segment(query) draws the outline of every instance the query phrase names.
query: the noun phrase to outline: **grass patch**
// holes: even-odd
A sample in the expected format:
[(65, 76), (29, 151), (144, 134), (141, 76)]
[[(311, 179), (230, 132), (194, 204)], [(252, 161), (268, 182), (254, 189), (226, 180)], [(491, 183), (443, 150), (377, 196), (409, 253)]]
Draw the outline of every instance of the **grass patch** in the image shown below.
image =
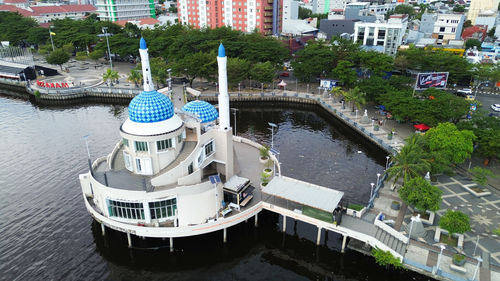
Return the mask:
[(496, 235), (500, 236), (500, 225), (498, 228), (493, 230), (493, 231)]
[(477, 186), (473, 186), (475, 187), (470, 187), (470, 189), (477, 193), (483, 193), (484, 191), (485, 190)]
[(303, 206), (302, 209), (302, 214), (327, 222), (332, 223), (333, 221), (333, 216), (331, 213), (321, 210), (307, 206)]
[(444, 243), (451, 246), (457, 246), (458, 244), (458, 238), (456, 237), (450, 236), (445, 234), (441, 234), (443, 235), (440, 235), (440, 240), (438, 240), (442, 243)]
[(364, 207), (363, 205), (359, 204), (350, 204), (349, 203), (348, 208), (351, 209), (358, 211), (361, 211)]

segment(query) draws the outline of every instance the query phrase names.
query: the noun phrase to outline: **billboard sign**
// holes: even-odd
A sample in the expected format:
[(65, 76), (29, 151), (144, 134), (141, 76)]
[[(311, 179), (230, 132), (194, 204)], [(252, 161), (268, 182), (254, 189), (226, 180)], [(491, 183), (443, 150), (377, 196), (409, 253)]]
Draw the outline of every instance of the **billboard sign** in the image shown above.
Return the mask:
[(320, 80), (320, 86), (321, 88), (330, 90), (334, 87), (336, 86), (338, 81), (334, 80), (327, 79), (324, 79)]
[(418, 73), (417, 78), (416, 85), (416, 89), (425, 89), (432, 88), (445, 89), (447, 84), (448, 74), (448, 72), (435, 72), (433, 73)]

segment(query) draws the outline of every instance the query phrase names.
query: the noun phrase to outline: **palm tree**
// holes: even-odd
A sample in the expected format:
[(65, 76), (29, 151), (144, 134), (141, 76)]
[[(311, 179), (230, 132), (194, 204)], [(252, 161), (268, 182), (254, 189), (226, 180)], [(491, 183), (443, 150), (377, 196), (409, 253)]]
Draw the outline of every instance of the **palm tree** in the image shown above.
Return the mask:
[(106, 69), (108, 70), (104, 73), (103, 74), (103, 81), (106, 82), (109, 80), (112, 82), (110, 83), (117, 81), (119, 77), (118, 72), (110, 69)]
[(395, 155), (391, 157), (391, 160), (394, 164), (389, 168), (385, 171), (388, 175), (388, 179), (394, 178), (395, 184), (402, 176), (403, 180), (403, 184), (408, 181), (412, 178), (419, 176), (421, 176), (430, 169), (430, 165), (429, 161), (425, 158), (425, 154), (422, 148), (419, 146), (417, 138), (412, 138), (406, 145), (402, 147), (401, 151)]
[(360, 87), (356, 87), (352, 89), (351, 89), (344, 94), (345, 100), (352, 103), (352, 112), (354, 112), (356, 106), (359, 110), (360, 109), (362, 104), (363, 106), (366, 102), (366, 93), (362, 92), (359, 88)]
[(131, 69), (128, 75), (128, 76), (127, 80), (134, 83), (137, 88), (142, 80), (142, 74), (138, 71), (134, 69)]
[(334, 96), (335, 97), (345, 96), (346, 92), (339, 87), (333, 87), (331, 91), (330, 90), (330, 94)]

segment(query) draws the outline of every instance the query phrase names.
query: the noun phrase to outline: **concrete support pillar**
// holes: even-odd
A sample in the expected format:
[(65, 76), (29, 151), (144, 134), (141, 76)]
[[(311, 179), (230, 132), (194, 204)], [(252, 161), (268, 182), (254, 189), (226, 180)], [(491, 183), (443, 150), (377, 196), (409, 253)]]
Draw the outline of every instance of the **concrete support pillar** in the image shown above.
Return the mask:
[(347, 236), (345, 235), (344, 234), (342, 244), (341, 253), (344, 253), (345, 251)]
[(256, 213), (255, 216), (255, 227), (259, 226), (258, 225), (258, 213)]
[(128, 232), (127, 231), (128, 246), (130, 249), (132, 246), (131, 234)]
[(224, 228), (223, 231), (223, 242), (226, 243), (227, 241), (227, 228)]
[(282, 226), (283, 224), (282, 231), (285, 232), (286, 232), (286, 218), (287, 218), (284, 214), (283, 216), (283, 221)]
[(170, 239), (170, 252), (173, 252), (174, 250), (173, 237), (168, 238)]
[(105, 236), (105, 227), (103, 223), (101, 223), (101, 225), (102, 235)]
[(321, 234), (322, 228), (320, 227), (318, 227), (317, 238), (316, 245), (320, 245), (321, 238)]

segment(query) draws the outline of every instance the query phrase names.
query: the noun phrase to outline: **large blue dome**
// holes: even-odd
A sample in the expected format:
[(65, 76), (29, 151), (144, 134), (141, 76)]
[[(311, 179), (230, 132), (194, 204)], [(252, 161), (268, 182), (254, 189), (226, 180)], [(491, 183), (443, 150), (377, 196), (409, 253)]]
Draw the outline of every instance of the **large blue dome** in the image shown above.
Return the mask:
[(193, 101), (189, 102), (181, 108), (183, 109), (181, 110), (195, 114), (201, 121), (203, 123), (209, 122), (213, 121), (217, 119), (219, 115), (217, 110), (216, 110), (214, 106), (207, 102), (198, 100)]
[(166, 96), (154, 90), (155, 91), (145, 91), (133, 98), (128, 107), (130, 120), (135, 122), (142, 123), (150, 123), (162, 121), (166, 120), (170, 118), (174, 115), (174, 108), (172, 103), (170, 99)]

